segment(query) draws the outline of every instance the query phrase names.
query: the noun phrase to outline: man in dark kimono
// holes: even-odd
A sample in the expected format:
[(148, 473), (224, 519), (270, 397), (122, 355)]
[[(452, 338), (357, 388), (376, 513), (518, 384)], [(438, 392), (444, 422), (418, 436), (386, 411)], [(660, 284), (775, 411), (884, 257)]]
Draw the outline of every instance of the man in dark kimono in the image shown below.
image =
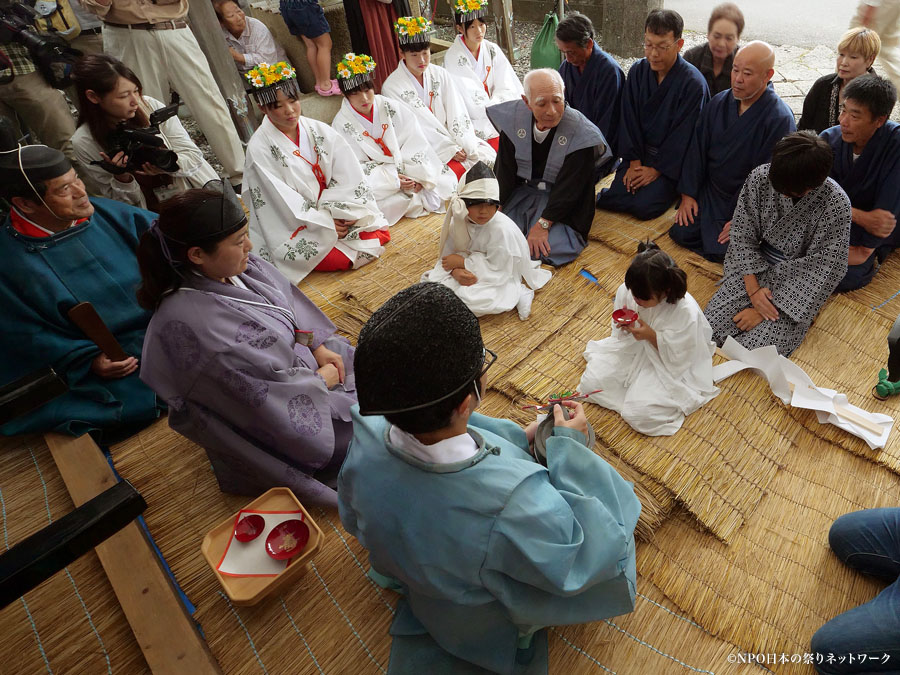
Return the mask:
[(900, 235), (896, 229), (897, 218), (900, 213), (900, 125), (888, 119), (897, 97), (896, 89), (889, 80), (870, 73), (856, 78), (845, 86), (843, 108), (840, 114), (840, 125), (825, 130), (821, 135), (831, 146), (834, 152), (834, 161), (831, 176), (845, 191), (850, 198), (853, 212), (847, 274), (838, 286), (837, 291), (849, 291), (866, 285), (874, 277), (878, 265), (900, 242)]
[(602, 51), (594, 40), (594, 28), (589, 18), (577, 12), (571, 12), (559, 24), (556, 31), (556, 43), (565, 60), (558, 68), (564, 82), (566, 103), (583, 114), (600, 129), (610, 147), (613, 156), (597, 169), (594, 179), (598, 180), (614, 170), (617, 153), (617, 142), (621, 94), (625, 81), (625, 75), (618, 63), (608, 54)]
[(532, 258), (553, 266), (559, 266), (573, 261), (586, 245), (594, 211), (593, 205), (595, 185), (593, 175), (595, 163), (611, 156), (603, 135), (583, 114), (565, 104), (563, 80), (557, 70), (540, 69), (525, 74), (523, 100), (509, 101), (486, 108), (488, 117), (500, 133), (499, 149), (494, 169), (499, 183), (501, 210), (517, 224), (527, 239)]
[(683, 159), (692, 138), (695, 124), (702, 108), (709, 98), (708, 86), (702, 74), (681, 57), (683, 20), (676, 12), (669, 10), (652, 10), (645, 21), (644, 48), (646, 56), (631, 67), (623, 92), (617, 149), (622, 161), (610, 188), (603, 190), (597, 200), (597, 208), (629, 213), (642, 220), (655, 219), (672, 206), (678, 194), (676, 188), (681, 175)]
[[(0, 301), (4, 314), (3, 329), (0, 333), (0, 384), (5, 384), (50, 365), (69, 387), (67, 392), (29, 414), (9, 422), (0, 429), (4, 435), (52, 430), (77, 435), (100, 429), (105, 433), (100, 439), (110, 443), (158, 417), (156, 395), (138, 380), (138, 359), (150, 314), (136, 305), (135, 290), (140, 280), (135, 251), (139, 238), (155, 217), (152, 213), (106, 199), (90, 199), (64, 154), (45, 146), (27, 146), (0, 153), (0, 194), (12, 204), (12, 211), (0, 229)], [(69, 318), (66, 312), (80, 302), (90, 302), (129, 356), (121, 361), (111, 361)]]
[(775, 142), (796, 129), (792, 111), (780, 98), (769, 83), (774, 73), (774, 51), (767, 43), (756, 41), (748, 44), (738, 51), (731, 74), (732, 88), (716, 95), (702, 110), (688, 153), (685, 158), (678, 187), (682, 201), (669, 235), (675, 242), (716, 262), (722, 262), (726, 250), (730, 225), (740, 190), (751, 170), (769, 161)]
[(771, 161), (752, 170), (739, 196), (724, 264), (724, 279), (704, 311), (713, 331), (713, 339), (720, 347), (730, 335), (749, 350), (773, 344), (781, 355), (788, 356), (800, 345), (815, 317), (846, 272), (851, 213), (850, 200), (838, 184), (828, 176), (832, 165), (832, 150), (825, 141), (809, 132), (795, 132), (776, 142)]

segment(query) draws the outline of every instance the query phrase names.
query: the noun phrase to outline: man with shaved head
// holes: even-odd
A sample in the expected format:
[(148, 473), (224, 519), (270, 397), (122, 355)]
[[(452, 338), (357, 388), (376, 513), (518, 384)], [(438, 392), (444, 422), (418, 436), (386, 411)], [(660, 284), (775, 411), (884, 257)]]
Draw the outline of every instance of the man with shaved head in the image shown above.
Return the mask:
[(697, 122), (694, 136), (685, 158), (678, 189), (681, 194), (681, 203), (669, 234), (675, 242), (698, 253), (711, 260), (721, 263), (727, 248), (731, 221), (741, 188), (752, 170), (770, 160), (776, 142), (796, 129), (793, 113), (775, 92), (770, 82), (774, 72), (774, 51), (766, 42), (754, 41), (741, 48), (735, 57), (731, 75), (731, 89), (720, 92), (705, 106)]
[(532, 259), (556, 266), (572, 262), (585, 247), (593, 218), (595, 183), (593, 176), (595, 159), (601, 161), (611, 156), (606, 140), (598, 128), (581, 113), (566, 105), (563, 79), (556, 70), (539, 69), (529, 72), (524, 79), (524, 94), (521, 100), (509, 101), (487, 108), (487, 116), (500, 133), (499, 149), (495, 166), (503, 212), (517, 224), (527, 238)]

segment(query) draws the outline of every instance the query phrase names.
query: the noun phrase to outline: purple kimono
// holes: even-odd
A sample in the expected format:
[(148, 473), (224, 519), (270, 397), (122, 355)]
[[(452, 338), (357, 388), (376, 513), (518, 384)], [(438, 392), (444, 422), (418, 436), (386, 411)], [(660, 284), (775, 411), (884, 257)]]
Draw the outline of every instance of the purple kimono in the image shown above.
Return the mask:
[[(164, 299), (150, 321), (143, 347), (141, 379), (169, 404), (169, 426), (205, 448), (223, 492), (256, 495), (273, 486), (288, 486), (302, 502), (336, 506), (336, 492), (321, 480), (335, 479), (352, 435), (350, 408), (356, 401), (352, 348), (346, 340), (335, 336), (335, 327), (327, 317), (303, 294), (270, 264), (251, 254), (247, 270), (238, 277), (247, 289), (188, 272), (181, 288)], [(328, 391), (311, 351), (322, 344), (342, 356), (346, 371), (345, 383)], [(295, 329), (312, 332), (310, 348), (295, 342)]]

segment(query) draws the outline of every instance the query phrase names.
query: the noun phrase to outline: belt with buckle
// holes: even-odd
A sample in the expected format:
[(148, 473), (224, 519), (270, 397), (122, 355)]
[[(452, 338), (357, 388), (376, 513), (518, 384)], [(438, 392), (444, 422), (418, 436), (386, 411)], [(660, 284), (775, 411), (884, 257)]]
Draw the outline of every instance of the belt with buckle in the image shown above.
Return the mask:
[(102, 27), (98, 26), (98, 27), (83, 29), (80, 32), (81, 35), (90, 34), (102, 34)]
[(178, 20), (169, 20), (153, 23), (122, 24), (110, 22), (105, 22), (107, 25), (124, 28), (146, 30), (165, 30), (187, 28), (188, 26), (186, 21), (180, 19)]

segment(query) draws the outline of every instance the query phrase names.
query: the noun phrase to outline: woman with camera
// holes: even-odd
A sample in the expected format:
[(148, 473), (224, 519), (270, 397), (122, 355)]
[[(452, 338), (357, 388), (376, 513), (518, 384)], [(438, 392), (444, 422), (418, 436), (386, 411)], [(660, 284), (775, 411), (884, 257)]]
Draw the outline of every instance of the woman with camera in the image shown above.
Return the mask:
[(75, 156), (82, 165), (91, 183), (90, 188), (101, 196), (154, 210), (159, 202), (190, 188), (201, 187), (218, 176), (187, 133), (174, 112), (156, 127), (151, 126), (151, 114), (167, 107), (164, 103), (143, 95), (140, 81), (132, 70), (118, 60), (106, 54), (90, 54), (82, 58), (73, 69), (80, 109), (77, 129), (72, 138)]

